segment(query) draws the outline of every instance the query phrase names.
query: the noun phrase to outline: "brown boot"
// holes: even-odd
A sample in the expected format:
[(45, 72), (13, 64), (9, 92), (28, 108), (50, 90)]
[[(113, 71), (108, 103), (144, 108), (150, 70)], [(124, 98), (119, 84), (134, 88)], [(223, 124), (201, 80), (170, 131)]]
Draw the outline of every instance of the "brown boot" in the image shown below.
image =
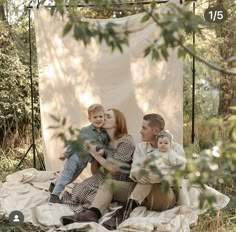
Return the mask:
[(116, 210), (113, 216), (102, 224), (103, 226), (109, 230), (114, 230), (120, 225), (123, 220), (125, 209), (126, 208), (124, 205), (123, 207), (118, 209), (119, 210)]
[(129, 218), (130, 215), (134, 208), (138, 207), (139, 204), (134, 200), (130, 199), (129, 199), (127, 203), (126, 208), (124, 214), (123, 221), (124, 221)]
[(125, 205), (121, 208), (117, 210), (113, 216), (109, 220), (105, 221), (102, 225), (106, 228), (110, 230), (114, 230), (124, 221), (128, 218), (133, 209), (137, 207), (139, 205), (136, 202), (136, 201), (129, 199), (126, 205)]
[(87, 209), (81, 212), (76, 214), (75, 217), (75, 221), (82, 222), (94, 222), (98, 223), (99, 217), (100, 219), (101, 214), (99, 210), (95, 208), (90, 208), (92, 209)]
[(61, 221), (63, 225), (66, 225), (76, 222), (75, 220), (75, 216), (63, 216), (62, 218), (61, 216)]

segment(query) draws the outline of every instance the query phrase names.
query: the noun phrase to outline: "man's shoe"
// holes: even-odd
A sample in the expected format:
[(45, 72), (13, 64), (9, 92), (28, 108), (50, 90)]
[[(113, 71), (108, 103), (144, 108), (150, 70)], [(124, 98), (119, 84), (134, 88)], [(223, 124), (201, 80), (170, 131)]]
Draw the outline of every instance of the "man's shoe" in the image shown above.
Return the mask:
[(94, 222), (98, 223), (98, 221), (100, 217), (100, 215), (98, 215), (98, 213), (93, 210), (89, 209), (87, 209), (81, 212), (76, 214), (75, 217), (75, 221), (82, 222)]
[(61, 221), (63, 225), (67, 225), (75, 222), (75, 216), (63, 216), (62, 218), (61, 216)]
[(59, 197), (59, 196), (52, 194), (51, 195), (49, 201), (49, 203), (52, 203), (57, 204), (55, 203), (59, 204), (62, 204), (62, 202)]
[(139, 205), (135, 200), (129, 199), (127, 203), (126, 208), (124, 214), (123, 221), (124, 221), (129, 218), (130, 215), (134, 208), (135, 208)]
[(129, 216), (133, 210), (134, 209), (138, 206), (138, 203), (136, 201), (129, 199), (126, 206), (124, 214), (123, 221), (124, 221), (129, 218)]
[(55, 183), (51, 182), (49, 188), (49, 192), (52, 193), (54, 189), (55, 185)]
[(123, 207), (118, 209), (119, 210), (116, 210), (113, 216), (102, 224), (103, 226), (109, 230), (115, 230), (121, 223), (122, 222), (124, 221), (124, 215), (126, 207), (124, 205)]

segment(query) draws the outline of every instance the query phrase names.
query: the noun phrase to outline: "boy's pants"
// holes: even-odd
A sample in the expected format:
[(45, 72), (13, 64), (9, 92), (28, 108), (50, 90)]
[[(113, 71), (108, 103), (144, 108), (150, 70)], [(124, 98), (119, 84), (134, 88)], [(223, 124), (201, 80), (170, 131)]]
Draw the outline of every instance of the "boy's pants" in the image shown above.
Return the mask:
[(59, 196), (62, 191), (64, 190), (65, 186), (74, 181), (81, 173), (87, 165), (88, 161), (84, 161), (80, 159), (79, 155), (76, 153), (75, 153), (69, 157), (66, 161), (64, 168), (60, 174), (59, 178), (57, 180), (53, 191), (52, 194), (57, 195)]

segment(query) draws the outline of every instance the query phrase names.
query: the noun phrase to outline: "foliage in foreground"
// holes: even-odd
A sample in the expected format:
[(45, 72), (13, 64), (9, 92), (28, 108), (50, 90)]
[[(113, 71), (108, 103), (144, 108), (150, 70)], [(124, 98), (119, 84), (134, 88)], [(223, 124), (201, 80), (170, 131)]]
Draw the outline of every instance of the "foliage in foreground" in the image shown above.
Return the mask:
[[(205, 141), (205, 143), (198, 143), (199, 152), (196, 152), (196, 145), (189, 146), (186, 150), (187, 161), (186, 168), (183, 170), (178, 164), (170, 169), (169, 174), (163, 174), (157, 167), (152, 165), (152, 162), (156, 160), (156, 158), (150, 159), (150, 163), (146, 163), (149, 165), (149, 169), (159, 177), (163, 184), (162, 185), (166, 192), (170, 186), (170, 185), (178, 187), (182, 178), (188, 178), (189, 187), (194, 186), (198, 186), (202, 191), (199, 197), (199, 208), (207, 208), (213, 210), (213, 204), (216, 199), (205, 192), (205, 185), (216, 186), (221, 186), (225, 184), (231, 184), (231, 181), (236, 179), (236, 115), (230, 115), (225, 118), (213, 118), (207, 123), (207, 127), (203, 128), (202, 131), (210, 130), (207, 136), (199, 141)], [(75, 132), (72, 126), (67, 124), (65, 118), (58, 118), (53, 116), (56, 124), (50, 128), (55, 130), (55, 138), (59, 138), (63, 142), (65, 147), (69, 144), (76, 144), (80, 149), (83, 144), (82, 141), (74, 137)], [(141, 169), (140, 176), (147, 176), (148, 172)], [(236, 108), (232, 108), (233, 111), (236, 111)]]
[[(199, 223), (191, 229), (194, 232), (216, 232), (214, 231), (223, 232), (235, 232), (236, 222), (235, 220), (236, 198), (235, 196), (236, 188), (235, 178), (228, 177), (228, 181), (224, 183), (217, 183), (208, 182), (211, 186), (217, 189), (231, 198), (231, 201), (225, 209), (215, 212), (208, 212), (205, 214), (199, 216)], [(4, 154), (4, 151), (2, 151), (1, 156), (2, 158), (0, 164), (1, 164), (0, 169), (2, 170), (1, 175), (1, 181), (3, 181), (6, 175), (12, 173), (15, 169), (15, 165), (19, 163), (20, 157), (20, 153), (24, 152), (26, 147), (19, 149), (11, 150), (8, 154)], [(197, 141), (195, 145), (196, 149), (201, 150), (207, 146), (212, 147), (214, 142), (214, 138), (210, 138), (210, 134), (204, 132), (213, 128), (212, 125), (198, 122), (197, 127), (198, 125)], [(40, 227), (36, 227), (28, 223), (21, 226), (17, 228), (13, 228), (13, 226), (9, 226), (7, 219), (0, 218), (0, 231), (38, 231), (43, 232), (48, 230), (50, 228)], [(224, 142), (229, 140), (228, 134), (232, 134), (233, 131), (235, 132), (235, 126), (234, 130), (230, 130), (225, 128), (224, 126), (224, 130), (220, 130), (221, 132), (221, 136), (224, 137)], [(28, 156), (27, 161), (23, 163), (22, 168), (32, 167), (32, 156)], [(187, 148), (187, 153), (190, 154), (189, 152), (193, 149), (190, 145)], [(185, 141), (189, 139), (188, 137), (188, 133), (185, 133)], [(221, 128), (222, 124), (213, 124)], [(188, 131), (189, 128), (185, 128), (185, 132)], [(205, 143), (199, 142), (200, 141), (205, 141)], [(229, 128), (233, 129), (232, 127)]]

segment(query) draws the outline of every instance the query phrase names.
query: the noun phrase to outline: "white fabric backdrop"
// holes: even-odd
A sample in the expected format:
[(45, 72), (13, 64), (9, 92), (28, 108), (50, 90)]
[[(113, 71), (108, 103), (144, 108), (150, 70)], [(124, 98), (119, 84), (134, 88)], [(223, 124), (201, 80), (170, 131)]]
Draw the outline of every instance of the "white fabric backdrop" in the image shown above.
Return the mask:
[(62, 145), (59, 140), (51, 139), (53, 131), (47, 129), (53, 123), (48, 114), (53, 114), (56, 116), (65, 116), (75, 125), (79, 128), (88, 125), (87, 114), (87, 107), (94, 103), (100, 103), (106, 108), (116, 108), (122, 111), (126, 116), (129, 132), (134, 138), (135, 142), (140, 142), (140, 128), (143, 114), (156, 112), (162, 115), (166, 122), (166, 128), (172, 132), (176, 141), (182, 144), (183, 130), (183, 99), (182, 62), (177, 57), (175, 51), (171, 51), (168, 62), (163, 61), (155, 62), (149, 57), (144, 58), (143, 51), (148, 44), (158, 37), (160, 31), (152, 20), (150, 20), (144, 24), (139, 23), (144, 14), (140, 14), (118, 19), (88, 20), (92, 23), (100, 23), (103, 28), (108, 22), (113, 22), (119, 25), (119, 30), (123, 30), (124, 25), (137, 32), (131, 34), (129, 38), (129, 47), (125, 47), (123, 54), (118, 51), (112, 53), (110, 48), (93, 40), (91, 44), (85, 48), (83, 44), (75, 40), (72, 35), (61, 38), (62, 31), (65, 21), (59, 16), (55, 16), (51, 17), (49, 12), (43, 8), (34, 10), (36, 33), (37, 51), (39, 70), (39, 81), (41, 116), (45, 161), (47, 170), (60, 170), (63, 166), (63, 162), (58, 160), (59, 154), (63, 152)]

